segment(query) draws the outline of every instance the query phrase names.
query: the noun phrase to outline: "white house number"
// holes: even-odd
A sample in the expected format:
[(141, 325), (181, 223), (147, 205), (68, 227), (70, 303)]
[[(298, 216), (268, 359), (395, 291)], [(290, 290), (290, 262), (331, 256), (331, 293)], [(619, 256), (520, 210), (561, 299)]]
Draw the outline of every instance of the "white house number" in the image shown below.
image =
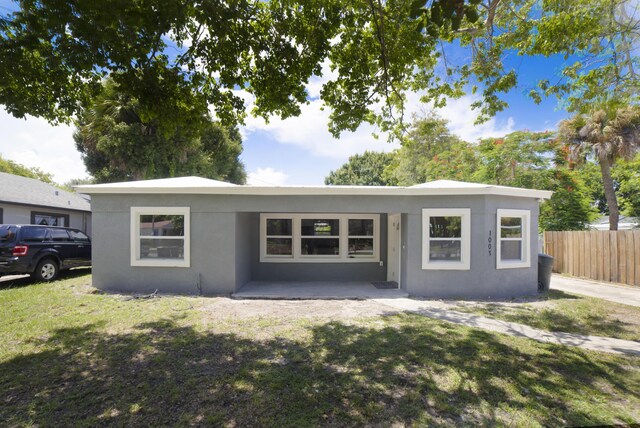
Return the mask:
[(490, 257), (492, 253), (492, 233), (490, 229), (489, 231), (488, 244), (487, 249), (488, 247), (488, 253)]

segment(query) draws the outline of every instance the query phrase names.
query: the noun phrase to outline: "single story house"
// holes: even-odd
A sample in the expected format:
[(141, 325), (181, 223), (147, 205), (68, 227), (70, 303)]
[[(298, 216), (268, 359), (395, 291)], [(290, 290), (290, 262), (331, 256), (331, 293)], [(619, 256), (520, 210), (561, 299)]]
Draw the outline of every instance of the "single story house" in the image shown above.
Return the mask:
[(69, 192), (39, 180), (0, 172), (0, 224), (39, 224), (55, 226), (73, 227), (91, 235), (91, 207), (88, 199), (76, 193)]
[(91, 195), (93, 219), (93, 285), (99, 288), (125, 291), (218, 294), (234, 293), (250, 282), (344, 282), (346, 287), (350, 281), (395, 281), (408, 295), (431, 297), (503, 297), (535, 294), (537, 290), (538, 218), (540, 200), (551, 197), (551, 192), (453, 181), (436, 181), (410, 187), (329, 186), (285, 186), (263, 187), (231, 184), (197, 177), (184, 177), (132, 182), (78, 186), (78, 190)]
[[(629, 230), (636, 229), (640, 228), (640, 218), (636, 217), (628, 217), (620, 214), (618, 224), (618, 230)], [(603, 216), (598, 219), (590, 224), (589, 225), (589, 229), (596, 230), (600, 230), (609, 231), (609, 216)]]

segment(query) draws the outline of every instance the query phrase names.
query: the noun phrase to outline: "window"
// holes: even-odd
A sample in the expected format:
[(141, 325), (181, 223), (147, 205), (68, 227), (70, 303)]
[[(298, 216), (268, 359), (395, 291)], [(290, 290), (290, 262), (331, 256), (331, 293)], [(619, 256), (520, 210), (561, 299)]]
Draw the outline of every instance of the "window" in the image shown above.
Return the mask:
[(271, 257), (292, 257), (293, 253), (293, 232), (292, 219), (286, 218), (273, 218), (271, 219), (266, 219), (266, 254)]
[(188, 207), (131, 207), (131, 266), (140, 266), (190, 267), (190, 211)]
[(261, 214), (261, 262), (379, 262), (379, 215), (343, 214)]
[(47, 234), (47, 228), (43, 227), (23, 227), (21, 231), (21, 240), (25, 242), (44, 242), (45, 238)]
[(90, 242), (90, 238), (87, 235), (80, 231), (76, 230), (69, 230), (69, 236), (70, 234), (72, 240), (76, 242), (86, 242), (86, 243)]
[(348, 256), (352, 258), (361, 258), (372, 257), (374, 254), (374, 241), (375, 237), (374, 232), (374, 219), (348, 219)]
[(54, 229), (52, 228), (48, 230), (47, 238), (46, 241), (61, 242), (69, 242), (70, 240), (69, 235), (67, 231), (63, 229)]
[(436, 270), (470, 270), (470, 209), (423, 209), (422, 216), (423, 233), (422, 250), (422, 268)]
[(69, 215), (64, 214), (41, 212), (31, 211), (31, 224), (47, 226), (56, 226), (69, 227)]
[(3, 208), (0, 208), (0, 224), (3, 224), (4, 223), (3, 218)]
[(496, 269), (521, 268), (530, 267), (530, 241), (529, 237), (530, 229), (530, 211), (526, 210), (517, 210), (497, 209), (497, 230), (498, 242), (496, 254), (497, 260)]
[(306, 257), (331, 257), (340, 258), (340, 218), (304, 218), (300, 220), (301, 240), (301, 256)]

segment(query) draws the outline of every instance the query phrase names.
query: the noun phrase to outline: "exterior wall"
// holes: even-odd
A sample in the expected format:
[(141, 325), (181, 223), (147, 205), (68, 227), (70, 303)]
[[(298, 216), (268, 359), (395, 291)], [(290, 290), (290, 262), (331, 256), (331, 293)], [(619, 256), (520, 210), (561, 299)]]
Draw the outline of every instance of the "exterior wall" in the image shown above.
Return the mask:
[[(429, 270), (422, 270), (422, 213), (414, 210), (406, 215), (406, 227), (407, 233), (403, 238), (403, 244), (406, 248), (403, 253), (406, 275), (403, 283), (409, 295), (439, 298), (496, 298), (537, 294), (537, 246), (538, 202), (532, 199), (484, 196), (484, 197), (449, 198), (444, 207), (441, 200), (438, 204), (437, 208), (471, 208), (471, 263), (470, 270), (461, 271)], [(530, 249), (531, 264), (530, 268), (496, 269), (496, 242), (497, 216), (496, 212), (497, 208), (526, 209), (531, 211)], [(423, 200), (422, 204), (434, 205), (430, 201)], [(491, 237), (491, 252), (489, 248), (489, 237)]]
[[(401, 287), (411, 295), (430, 297), (500, 297), (533, 294), (537, 291), (537, 239), (538, 203), (536, 199), (486, 196), (288, 196), (192, 195), (121, 195), (97, 194), (93, 197), (93, 231), (94, 285), (99, 288), (141, 292), (157, 290), (164, 292), (220, 294), (233, 292), (250, 280), (277, 281), (300, 280), (386, 280), (387, 259), (387, 213), (402, 212), (402, 236)], [(381, 257), (384, 266), (374, 263), (259, 263), (259, 213), (380, 213)], [(130, 206), (189, 206), (191, 211), (191, 263), (190, 268), (130, 267)], [(422, 208), (471, 208), (471, 271), (422, 270)], [(488, 253), (488, 235), (490, 230), (495, 248), (496, 212), (498, 208), (531, 209), (531, 268), (496, 270), (495, 249)]]
[(236, 279), (235, 290), (237, 290), (252, 279), (252, 259), (248, 256), (253, 253), (255, 225), (254, 223), (259, 220), (259, 215), (252, 213), (243, 213), (236, 213), (236, 238), (235, 265)]
[(2, 212), (2, 219), (0, 223), (9, 224), (31, 224), (31, 212), (44, 212), (65, 215), (69, 215), (69, 222), (68, 227), (75, 228), (84, 231), (91, 237), (91, 213), (87, 212), (67, 210), (62, 209), (37, 206), (11, 204), (3, 202), (0, 205)]

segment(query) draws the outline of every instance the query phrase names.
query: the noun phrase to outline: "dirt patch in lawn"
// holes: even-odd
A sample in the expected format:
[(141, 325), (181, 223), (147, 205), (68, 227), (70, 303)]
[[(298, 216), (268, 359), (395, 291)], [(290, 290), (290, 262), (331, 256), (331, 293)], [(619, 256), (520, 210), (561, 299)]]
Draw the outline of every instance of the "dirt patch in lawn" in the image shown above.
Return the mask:
[(387, 314), (402, 312), (371, 300), (240, 300), (220, 297), (203, 299), (201, 309), (207, 318), (214, 320), (269, 318), (294, 319), (341, 320), (368, 317), (375, 317)]

